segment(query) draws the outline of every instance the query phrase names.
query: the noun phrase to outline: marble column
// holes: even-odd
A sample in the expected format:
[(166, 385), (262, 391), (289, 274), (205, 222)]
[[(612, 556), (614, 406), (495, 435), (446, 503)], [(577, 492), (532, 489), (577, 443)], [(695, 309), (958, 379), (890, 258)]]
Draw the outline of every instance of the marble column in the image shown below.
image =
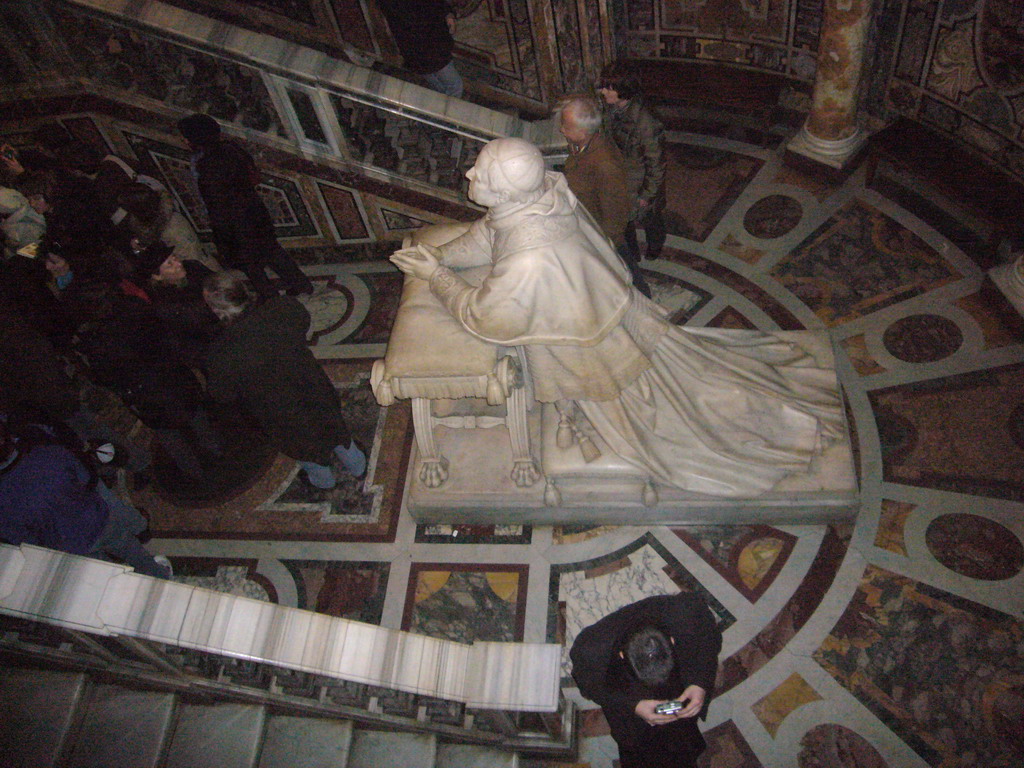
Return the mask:
[(824, 9), (811, 111), (801, 131), (788, 145), (789, 151), (839, 170), (861, 149), (866, 137), (856, 123), (857, 94), (861, 78), (866, 36), (871, 14), (872, 0), (824, 0)]

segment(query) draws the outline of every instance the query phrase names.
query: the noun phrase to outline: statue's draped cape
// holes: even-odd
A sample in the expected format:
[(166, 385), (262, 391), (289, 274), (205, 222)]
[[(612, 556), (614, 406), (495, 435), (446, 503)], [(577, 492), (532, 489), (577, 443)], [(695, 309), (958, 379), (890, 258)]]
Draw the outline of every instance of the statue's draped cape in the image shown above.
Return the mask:
[[(787, 474), (806, 471), (812, 458), (844, 431), (834, 371), (814, 359), (811, 334), (774, 334), (757, 331), (680, 328), (669, 323), (661, 309), (630, 286), (628, 272), (610, 244), (568, 188), (562, 175), (548, 172), (540, 199), (497, 216), (493, 210), (457, 239), (441, 247), (443, 265), (431, 278), (431, 290), (470, 333), (494, 344), (520, 347), (525, 353), (535, 398), (542, 402), (575, 401), (605, 443), (620, 456), (666, 484), (706, 494), (736, 496), (765, 492)], [(463, 281), (455, 270), (487, 264), (491, 267), (478, 286)]]

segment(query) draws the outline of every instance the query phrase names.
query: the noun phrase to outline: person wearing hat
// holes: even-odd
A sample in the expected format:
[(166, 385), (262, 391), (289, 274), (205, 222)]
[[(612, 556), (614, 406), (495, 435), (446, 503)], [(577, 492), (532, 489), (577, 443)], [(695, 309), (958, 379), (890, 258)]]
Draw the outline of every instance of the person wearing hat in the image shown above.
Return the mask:
[(267, 299), (278, 294), (265, 274), (265, 267), (271, 267), (284, 282), (289, 295), (310, 294), (313, 289), (312, 284), (276, 240), (271, 216), (257, 191), (259, 172), (251, 155), (237, 143), (222, 138), (219, 124), (206, 114), (194, 114), (179, 121), (177, 127), (192, 151), (192, 169), (201, 196), (205, 204), (219, 257), (226, 266), (239, 269), (247, 275), (260, 296)]
[(162, 320), (180, 361), (194, 368), (200, 368), (207, 346), (219, 329), (218, 321), (203, 299), (203, 282), (214, 272), (199, 262), (191, 259), (180, 259), (176, 249), (157, 241), (138, 253), (133, 260), (144, 283), (154, 310)]

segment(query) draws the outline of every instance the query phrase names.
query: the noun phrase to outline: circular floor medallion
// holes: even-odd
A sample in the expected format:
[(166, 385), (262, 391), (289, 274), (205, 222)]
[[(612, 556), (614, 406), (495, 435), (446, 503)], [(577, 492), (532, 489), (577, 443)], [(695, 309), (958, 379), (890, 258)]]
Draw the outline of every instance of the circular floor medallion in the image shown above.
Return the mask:
[(780, 237), (790, 232), (800, 222), (803, 212), (801, 204), (795, 199), (785, 195), (775, 194), (766, 197), (755, 203), (746, 213), (743, 221), (744, 227), (751, 235), (763, 239), (771, 239)]
[(964, 513), (953, 513), (937, 517), (928, 526), (925, 536), (926, 545), (933, 556), (947, 568), (967, 577), (984, 580), (1001, 580), (1013, 577), (1024, 567), (1024, 546), (1016, 535), (1006, 527), (985, 517)]
[(963, 335), (958, 326), (950, 319), (938, 315), (922, 314), (908, 316), (896, 321), (885, 330), (883, 337), (884, 347), (897, 359), (911, 363), (923, 363), (941, 360), (955, 353), (963, 343)]

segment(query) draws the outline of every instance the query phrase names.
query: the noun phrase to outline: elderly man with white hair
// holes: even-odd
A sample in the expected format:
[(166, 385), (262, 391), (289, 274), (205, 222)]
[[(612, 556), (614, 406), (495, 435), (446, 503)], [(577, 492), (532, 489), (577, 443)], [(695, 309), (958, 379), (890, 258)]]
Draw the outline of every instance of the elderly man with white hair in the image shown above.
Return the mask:
[[(546, 172), (540, 150), (525, 140), (510, 138), (488, 142), (468, 174), (470, 199), (490, 209), (462, 235), (439, 248), (422, 244), (394, 252), (391, 259), (403, 272), (429, 282), (430, 291), (468, 332), (488, 343), (524, 348), (536, 401), (560, 404), (573, 400), (612, 451), (660, 482), (689, 491), (722, 496), (742, 496), (766, 491), (787, 474), (807, 471), (811, 459), (845, 431), (833, 369), (818, 366), (810, 352), (796, 340), (758, 331), (679, 328), (668, 322), (663, 311), (630, 286), (628, 272), (610, 243), (570, 190), (562, 173)], [(477, 286), (464, 281), (457, 269), (490, 264), (490, 271)]]
[(650, 289), (640, 269), (634, 251), (626, 247), (626, 231), (634, 201), (630, 195), (626, 162), (620, 150), (602, 131), (602, 111), (595, 98), (585, 95), (570, 95), (560, 102), (558, 112), (559, 129), (567, 142), (568, 154), (564, 171), (569, 187), (598, 223), (605, 235), (610, 238), (629, 267), (633, 283), (644, 295), (651, 297)]

